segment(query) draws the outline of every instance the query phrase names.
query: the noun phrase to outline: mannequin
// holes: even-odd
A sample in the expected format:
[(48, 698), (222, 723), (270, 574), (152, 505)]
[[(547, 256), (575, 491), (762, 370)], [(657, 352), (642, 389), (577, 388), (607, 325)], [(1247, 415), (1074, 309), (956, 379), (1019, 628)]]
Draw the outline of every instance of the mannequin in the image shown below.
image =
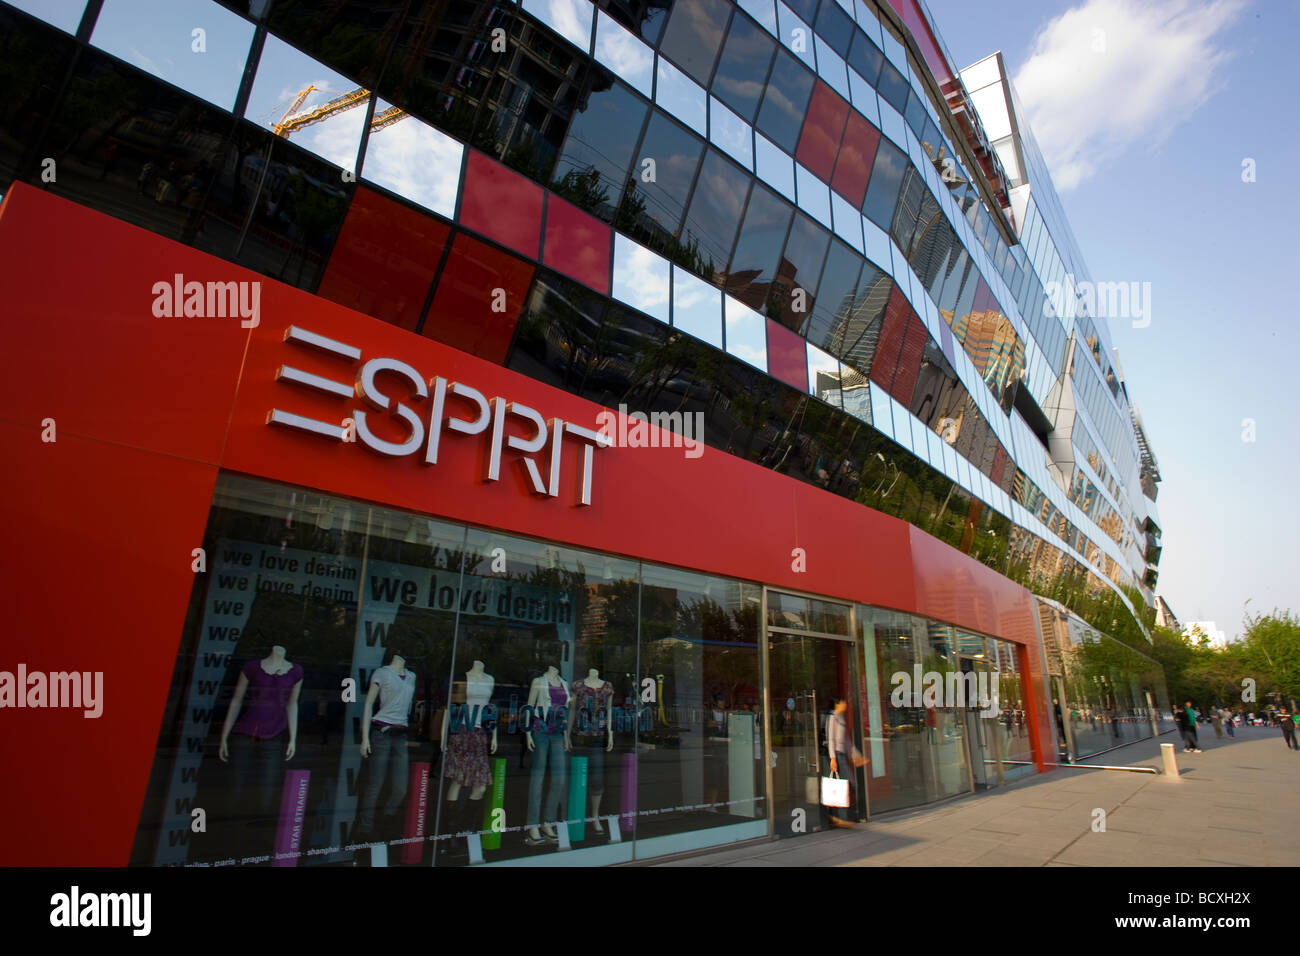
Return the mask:
[[(470, 799), (476, 801), (482, 798), (490, 777), (487, 755), (496, 753), (498, 741), (495, 722), (490, 735), (481, 727), (491, 700), (495, 682), (494, 677), (486, 673), (484, 663), (476, 658), (465, 675), (463, 709), (463, 721), (460, 714), (453, 717), (456, 703), (449, 710), (442, 727), (442, 744), (446, 757), (445, 772), (450, 778), (447, 794), (448, 803), (458, 801), (462, 785), (471, 786)], [(454, 722), (456, 728), (449, 733), (449, 725)]]
[(367, 834), (373, 832), (376, 806), (384, 783), (388, 781), (389, 799), (383, 810), (387, 816), (396, 813), (405, 798), (408, 783), (409, 765), (407, 738), (411, 706), (416, 686), (416, 674), (407, 668), (403, 654), (395, 650), (388, 664), (374, 671), (363, 709), (361, 751), (362, 758), (373, 757), (358, 819), (358, 830)]
[(590, 668), (586, 677), (572, 685), (572, 708), (570, 723), (575, 755), (588, 756), (588, 792), (594, 831), (604, 833), (600, 818), (600, 806), (604, 790), (604, 775), (605, 753), (613, 750), (614, 736), (611, 705), (614, 692), (612, 684), (601, 679), (598, 668)]
[(298, 702), (303, 680), (303, 667), (288, 661), (286, 648), (274, 644), (265, 658), (250, 660), (241, 669), (221, 732), (218, 755), (222, 762), (228, 762), (233, 752), (232, 812), (242, 816), (251, 812), (256, 822), (273, 818), (278, 807), (282, 763), (292, 758), (296, 751)]
[[(550, 665), (544, 674), (534, 678), (531, 684), (528, 704), (534, 717), (525, 732), (527, 746), (533, 757), (530, 782), (525, 844), (535, 846), (559, 842), (552, 823), (564, 818), (567, 776), (567, 760), (565, 754), (571, 746), (567, 716), (571, 695), (568, 685), (555, 665)], [(545, 807), (546, 824), (538, 831), (543, 812), (542, 793), (548, 762), (550, 766), (550, 783), (547, 789)]]

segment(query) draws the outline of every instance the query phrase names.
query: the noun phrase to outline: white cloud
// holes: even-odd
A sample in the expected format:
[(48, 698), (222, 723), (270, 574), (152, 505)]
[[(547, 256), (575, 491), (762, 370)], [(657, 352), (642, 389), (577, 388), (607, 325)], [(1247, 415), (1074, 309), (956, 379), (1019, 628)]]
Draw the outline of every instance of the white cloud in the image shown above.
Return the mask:
[(1243, 0), (1212, 0), (1207, 4), (1195, 4), (1187, 0), (1088, 0), (1042, 26), (1034, 40), (1032, 54), (1013, 81), (1058, 190), (1070, 190), (1135, 144), (1157, 145), (1218, 89), (1221, 69), (1229, 58), (1221, 34), (1243, 8)]

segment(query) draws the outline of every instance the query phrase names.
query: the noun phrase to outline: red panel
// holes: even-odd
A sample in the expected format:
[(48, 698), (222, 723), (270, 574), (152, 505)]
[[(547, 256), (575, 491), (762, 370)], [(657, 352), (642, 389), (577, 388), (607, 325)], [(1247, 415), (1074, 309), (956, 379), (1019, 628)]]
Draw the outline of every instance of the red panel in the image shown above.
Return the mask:
[(1004, 470), (1008, 462), (1008, 455), (1000, 442), (996, 448), (990, 476), (991, 481), (996, 485), (1001, 487), (1004, 477)]
[(880, 339), (871, 365), (870, 379), (886, 391), (891, 391), (892, 384), (905, 336), (910, 307), (898, 286), (894, 284), (885, 312)]
[(924, 349), (928, 339), (928, 330), (914, 313), (909, 316), (897, 369), (890, 392), (893, 397), (906, 407), (910, 407)]
[(535, 261), (538, 256), (544, 191), (541, 187), (476, 151), (469, 150), (459, 218), (460, 223)]
[(769, 374), (804, 392), (808, 391), (808, 381), (807, 374), (808, 362), (805, 339), (771, 319), (767, 319), (767, 355)]
[(795, 157), (825, 182), (830, 182), (849, 109), (849, 105), (825, 83), (819, 80), (815, 84), (808, 108)]
[(549, 195), (547, 204), (544, 264), (565, 274), (589, 286), (605, 295), (609, 295), (612, 232), (604, 223), (554, 195)]
[(864, 200), (871, 167), (879, 143), (880, 133), (871, 123), (854, 110), (848, 114), (848, 120), (831, 183), (832, 187), (856, 209), (860, 209)]
[(358, 187), (317, 293), (343, 306), (414, 331), (450, 230), (450, 226), (363, 187)]
[[(0, 668), (14, 674), (21, 663), (31, 672), (101, 672), (102, 716), (87, 719), (84, 709), (5, 709), (1, 712), (0, 765), (6, 769), (0, 809), (14, 825), (0, 854), (3, 865), (56, 866), (117, 866), (127, 862), (157, 744), (157, 736), (194, 578), (191, 550), (201, 546), (217, 470), (213, 466), (60, 432), (56, 443), (43, 443), (37, 425), (0, 422), (5, 467), (0, 470), (0, 521), (5, 529), (5, 546), (0, 549), (0, 576), (11, 599), (5, 602), (5, 649)], [(52, 377), (58, 366), (42, 364), (48, 391), (67, 390), (70, 399), (89, 405), (100, 401), (73, 381)], [(120, 392), (103, 398), (108, 408), (130, 407), (132, 395), (119, 404)], [(129, 383), (124, 390), (147, 394), (147, 382)], [(3, 250), (11, 254), (14, 234), (5, 228)]]
[[(249, 330), (241, 326), (241, 318), (154, 317), (155, 282), (174, 287), (176, 273), (186, 282), (245, 281), (250, 304), (257, 289), (259, 319), (270, 319), (265, 293), (272, 283), (258, 274), (187, 247), (172, 244), (165, 256), (141, 254), (158, 236), (115, 220), (106, 235), (105, 218), (71, 202), (15, 183), (0, 209), (0, 225), (6, 238), (0, 249), (0, 300), (3, 304), (5, 359), (3, 418), (31, 427), (53, 418), (57, 436), (83, 435), (216, 463), (219, 459)], [(106, 298), (103, 288), (118, 289), (120, 298)]]
[(1033, 598), (1028, 590), (916, 527), (909, 525), (913, 577), (916, 584), (916, 613), (951, 623), (966, 621), (971, 629), (1019, 643), (1033, 645), (1038, 639)]
[[(425, 335), (496, 363), (504, 363), (534, 270), (532, 265), (462, 233), (456, 236), (422, 331)], [(499, 311), (493, 307), (503, 302), (505, 310)]]

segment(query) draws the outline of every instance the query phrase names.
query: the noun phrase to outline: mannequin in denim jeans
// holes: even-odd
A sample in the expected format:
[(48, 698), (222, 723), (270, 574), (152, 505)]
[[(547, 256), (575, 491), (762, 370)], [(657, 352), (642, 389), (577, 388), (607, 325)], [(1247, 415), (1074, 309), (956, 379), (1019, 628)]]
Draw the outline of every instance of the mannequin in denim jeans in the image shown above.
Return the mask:
[[(531, 770), (525, 844), (532, 846), (559, 841), (551, 821), (561, 821), (565, 815), (567, 772), (567, 751), (571, 748), (568, 721), (570, 694), (567, 682), (562, 678), (557, 667), (550, 665), (545, 673), (532, 681), (528, 702), (533, 718), (525, 736), (529, 751), (533, 753), (533, 762)], [(538, 831), (543, 816), (542, 793), (549, 764), (550, 780), (546, 791), (545, 810), (546, 824)]]
[(417, 676), (406, 667), (405, 659), (401, 653), (393, 652), (389, 664), (378, 669), (373, 676), (363, 708), (360, 753), (363, 758), (373, 757), (358, 814), (358, 831), (370, 835), (374, 828), (376, 807), (382, 789), (387, 781), (389, 798), (383, 812), (390, 815), (397, 812), (406, 797), (409, 761), (407, 737), (409, 717)]

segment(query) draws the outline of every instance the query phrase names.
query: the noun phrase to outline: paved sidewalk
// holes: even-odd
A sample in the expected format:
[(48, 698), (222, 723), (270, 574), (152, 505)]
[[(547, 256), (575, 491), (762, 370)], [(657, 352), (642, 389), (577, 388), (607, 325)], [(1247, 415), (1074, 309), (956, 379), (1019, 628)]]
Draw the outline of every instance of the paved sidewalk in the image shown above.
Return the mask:
[[(1085, 763), (1161, 767), (1160, 742), (1175, 743), (1180, 777), (1118, 771), (1059, 769), (980, 794), (963, 797), (934, 807), (885, 815), (860, 830), (834, 830), (666, 862), (663, 866), (1165, 866), (1176, 867), (1297, 865), (1300, 861), (1300, 751), (1287, 749), (1277, 728), (1237, 728), (1237, 737), (1217, 740), (1210, 726), (1198, 730), (1203, 754), (1182, 754), (1180, 739), (1173, 732), (1110, 752)], [(1094, 807), (1106, 810), (1105, 832), (1093, 832)]]

